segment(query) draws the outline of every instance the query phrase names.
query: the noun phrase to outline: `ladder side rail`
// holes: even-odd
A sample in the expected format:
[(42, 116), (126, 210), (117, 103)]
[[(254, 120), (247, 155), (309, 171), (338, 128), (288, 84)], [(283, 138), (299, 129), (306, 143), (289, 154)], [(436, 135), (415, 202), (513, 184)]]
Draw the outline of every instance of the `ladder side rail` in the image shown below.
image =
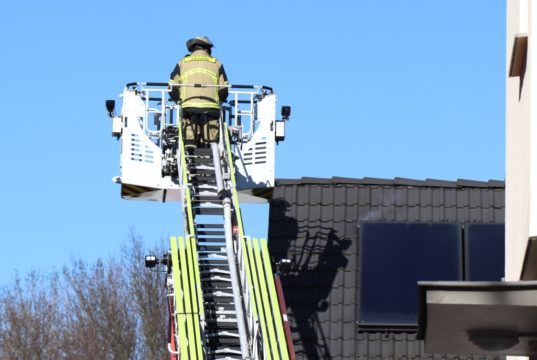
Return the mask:
[[(256, 346), (260, 343), (263, 344), (264, 338), (263, 340), (264, 323), (260, 317), (259, 309), (261, 309), (262, 305), (259, 301), (259, 297), (255, 295), (257, 294), (252, 272), (252, 263), (247, 244), (251, 242), (249, 237), (241, 237), (239, 244), (239, 251), (241, 255), (242, 263), (241, 271), (244, 273), (245, 285), (243, 289), (243, 296), (248, 307), (249, 330), (254, 334), (252, 341), (252, 346)], [(252, 351), (253, 354), (259, 354), (259, 350)]]
[(259, 321), (260, 329), (263, 341), (262, 344), (264, 356), (264, 359), (272, 360), (272, 352), (270, 348), (270, 340), (268, 326), (271, 325), (267, 323), (266, 315), (264, 309), (262, 296), (260, 293), (260, 288), (259, 279), (257, 275), (257, 269), (253, 247), (253, 243), (251, 239), (247, 239), (246, 244), (246, 248), (248, 260), (250, 267), (251, 276), (252, 282), (252, 296), (256, 304), (257, 310), (257, 314)]
[(180, 274), (182, 283), (183, 297), (185, 303), (184, 312), (186, 323), (186, 335), (188, 338), (187, 350), (188, 358), (193, 360), (198, 358), (197, 340), (195, 333), (196, 324), (194, 323), (191, 293), (188, 270), (188, 262), (186, 256), (186, 251), (183, 237), (179, 237), (179, 260)]
[(188, 172), (186, 166), (186, 161), (184, 145), (182, 131), (182, 127), (179, 125), (178, 130), (179, 141), (181, 172), (181, 187), (183, 194), (183, 209), (185, 229), (185, 236), (194, 236), (194, 218), (192, 208), (192, 202), (190, 188), (188, 178)]
[[(257, 301), (257, 312), (261, 322), (262, 334), (265, 333), (264, 342), (269, 346), (265, 350), (267, 358), (282, 359), (290, 359), (290, 352), (288, 348), (288, 337), (284, 330), (282, 313), (279, 308), (279, 302), (267, 248), (265, 240), (259, 240), (255, 239), (252, 245), (248, 244), (249, 260), (249, 266), (252, 273), (250, 279), (253, 283), (254, 305)], [(234, 183), (235, 178), (234, 175), (233, 158), (229, 156), (231, 178)], [(235, 188), (233, 188), (233, 197), (235, 210), (239, 208), (238, 199)], [(243, 231), (242, 221), (239, 210), (237, 213), (237, 221), (240, 225), (239, 232)], [(240, 248), (237, 254), (242, 254)], [(225, 136), (230, 136), (227, 132)], [(238, 263), (242, 266), (242, 261)]]
[(193, 216), (186, 211), (185, 212), (186, 207), (187, 197), (190, 198), (189, 193), (187, 196), (188, 178), (186, 166), (186, 160), (184, 148), (184, 143), (182, 133), (182, 126), (180, 125), (182, 113), (180, 105), (175, 105), (178, 128), (178, 144), (177, 161), (179, 173), (178, 176), (181, 194), (181, 199), (183, 199), (182, 213), (184, 221), (183, 222), (184, 234), (189, 237), (190, 216)]
[[(203, 296), (197, 292), (197, 287), (195, 283), (200, 283), (194, 279), (199, 279), (199, 273), (194, 269), (197, 267), (197, 256), (188, 254), (188, 246), (184, 238), (179, 237), (179, 246), (177, 246), (177, 240), (173, 237), (171, 250), (172, 254), (172, 263), (174, 282), (174, 286), (175, 300), (176, 307), (174, 311), (175, 315), (176, 321), (180, 325), (177, 330), (180, 345), (179, 351), (186, 355), (188, 359), (203, 359), (203, 343), (201, 337), (203, 330), (203, 322), (199, 313), (200, 309), (203, 309), (203, 301), (199, 299)], [(182, 139), (181, 127), (179, 126), (178, 162), (180, 171), (179, 178), (183, 201), (183, 213), (186, 237), (186, 241), (190, 241), (194, 231), (192, 205), (191, 196), (187, 173), (184, 146)], [(180, 307), (177, 307), (177, 299), (179, 291), (181, 291)], [(180, 116), (180, 108), (178, 107), (177, 115)], [(194, 247), (190, 252), (196, 252)], [(193, 260), (196, 264), (192, 264)]]
[[(235, 173), (229, 135), (229, 131), (226, 124), (224, 134), (226, 138), (227, 161), (229, 169), (230, 182), (233, 207), (236, 209), (235, 214), (238, 230), (237, 253), (241, 255), (239, 259), (240, 263), (239, 269), (242, 272), (241, 277), (243, 281), (242, 288), (245, 305), (248, 309), (249, 327), (250, 333), (254, 335), (250, 345), (253, 350), (251, 355), (258, 359), (258, 355), (263, 353), (264, 348), (262, 344), (266, 341), (264, 336), (265, 330), (265, 324), (263, 318), (259, 317), (258, 309), (262, 308), (260, 301), (260, 297), (255, 294), (256, 288), (252, 274), (252, 258), (249, 253), (249, 249), (246, 244), (247, 240), (244, 234), (244, 230), (240, 208), (236, 186), (235, 177)], [(258, 349), (258, 343), (261, 343), (261, 349)]]
[(175, 319), (175, 328), (176, 343), (179, 346), (178, 351), (180, 353), (187, 350), (188, 343), (187, 341), (183, 301), (182, 284), (179, 266), (179, 254), (177, 242), (177, 238), (173, 235), (170, 239), (170, 243), (172, 264), (173, 296), (174, 302), (172, 315)]
[(234, 248), (234, 244), (232, 231), (231, 210), (231, 201), (229, 197), (223, 199), (224, 211), (224, 219), (225, 227), (224, 227), (226, 243), (226, 249), (232, 288), (232, 292), (233, 296), (240, 339), (241, 354), (243, 358), (249, 358), (250, 354), (249, 348), (248, 335), (246, 328), (243, 307), (243, 303), (241, 295), (241, 291), (242, 287), (239, 281), (239, 276), (237, 270), (237, 263), (236, 254)]
[(268, 340), (270, 352), (274, 360), (280, 360), (280, 356), (276, 334), (274, 327), (274, 320), (270, 305), (271, 301), (268, 291), (267, 279), (264, 272), (264, 269), (260, 250), (259, 239), (253, 237), (253, 253), (255, 265), (255, 276), (257, 276), (258, 286), (259, 284), (262, 305), (268, 332)]
[(296, 360), (296, 356), (292, 339), (292, 336), (288, 319), (287, 310), (285, 300), (283, 294), (283, 289), (280, 277), (279, 275), (275, 275), (274, 277), (277, 294), (283, 321), (284, 325), (285, 334), (290, 360)]
[(196, 280), (195, 283), (197, 297), (198, 309), (200, 328), (202, 339), (205, 339), (205, 312), (203, 300), (203, 295), (201, 285), (201, 277), (199, 269), (199, 259), (197, 250), (196, 239), (194, 236), (190, 237), (190, 242), (192, 258), (192, 264), (196, 264), (193, 266), (194, 276)]
[[(251, 289), (250, 290), (251, 279), (248, 278), (249, 273), (249, 269), (248, 264), (244, 263), (246, 258), (244, 252), (243, 241), (239, 241), (236, 245), (237, 245), (237, 256), (239, 272), (241, 277), (241, 284), (243, 285), (242, 292), (247, 319), (247, 324), (251, 337), (253, 333), (252, 344), (255, 345), (256, 337), (258, 333), (256, 326), (256, 320), (254, 314), (256, 314), (255, 303), (253, 303), (250, 295)], [(254, 354), (256, 353), (255, 349), (251, 352)]]
[(259, 242), (260, 249), (268, 291), (268, 296), (270, 300), (270, 305), (274, 321), (274, 326), (280, 353), (283, 360), (289, 360), (289, 355), (286, 338), (283, 325), (283, 317), (280, 309), (278, 296), (276, 290), (274, 275), (272, 268), (266, 239), (260, 239)]
[(188, 237), (183, 239), (182, 239), (184, 246), (182, 253), (184, 253), (185, 263), (183, 267), (187, 278), (190, 307), (190, 312), (189, 317), (193, 325), (193, 331), (189, 338), (193, 338), (193, 347), (195, 351), (196, 359), (203, 360), (203, 346), (204, 344), (201, 337), (201, 322), (198, 303), (199, 297), (197, 290), (200, 279), (195, 276), (196, 272), (194, 268), (198, 267), (198, 263), (194, 263), (193, 249), (191, 239), (194, 237)]
[(168, 337), (169, 339), (167, 348), (170, 355), (170, 360), (178, 360), (179, 351), (178, 347), (176, 325), (176, 321), (174, 313), (174, 296), (173, 292), (167, 294), (166, 302), (167, 304), (169, 317), (168, 330)]
[(218, 145), (218, 144), (213, 142), (212, 144), (211, 142), (211, 149), (213, 157), (215, 175), (216, 179), (217, 189), (217, 194), (220, 198), (223, 195), (224, 191), (224, 187), (220, 157), (220, 151)]
[[(232, 227), (231, 210), (232, 202), (228, 194), (223, 198), (224, 216), (224, 226), (226, 250), (229, 267), (233, 296), (240, 339), (241, 353), (243, 358), (250, 357), (248, 337), (248, 333), (246, 328), (242, 297), (242, 292), (243, 284), (241, 284), (239, 275), (237, 269), (237, 257), (234, 244)], [(213, 159), (218, 192), (218, 196), (222, 196), (224, 188), (219, 150), (217, 143), (211, 143), (211, 147), (213, 155)]]

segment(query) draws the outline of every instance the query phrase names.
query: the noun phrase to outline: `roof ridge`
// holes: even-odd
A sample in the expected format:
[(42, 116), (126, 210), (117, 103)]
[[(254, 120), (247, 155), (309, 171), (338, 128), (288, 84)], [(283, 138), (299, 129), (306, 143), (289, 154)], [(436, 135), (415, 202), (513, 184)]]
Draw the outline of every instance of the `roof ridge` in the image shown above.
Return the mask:
[(480, 180), (459, 179), (455, 180), (441, 180), (428, 178), (424, 180), (398, 177), (392, 179), (368, 177), (360, 178), (352, 178), (335, 176), (331, 178), (303, 177), (299, 179), (290, 179), (280, 178), (276, 179), (276, 185), (330, 185), (339, 184), (343, 185), (347, 184), (352, 185), (409, 186), (418, 187), (437, 187), (460, 188), (505, 188), (505, 181), (492, 179), (484, 181)]

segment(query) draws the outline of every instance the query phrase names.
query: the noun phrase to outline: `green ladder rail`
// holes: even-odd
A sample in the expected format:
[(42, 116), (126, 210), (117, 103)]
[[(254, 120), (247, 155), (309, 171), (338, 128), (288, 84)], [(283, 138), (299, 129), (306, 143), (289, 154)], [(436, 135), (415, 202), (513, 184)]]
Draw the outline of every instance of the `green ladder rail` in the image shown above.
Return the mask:
[(199, 275), (197, 268), (197, 255), (195, 249), (195, 244), (192, 238), (188, 239), (172, 236), (170, 239), (172, 262), (172, 272), (174, 287), (175, 318), (177, 323), (177, 332), (179, 348), (181, 359), (197, 359), (201, 360), (204, 358), (202, 345), (203, 345), (201, 334), (201, 320), (203, 312), (203, 302), (200, 302), (201, 294)]

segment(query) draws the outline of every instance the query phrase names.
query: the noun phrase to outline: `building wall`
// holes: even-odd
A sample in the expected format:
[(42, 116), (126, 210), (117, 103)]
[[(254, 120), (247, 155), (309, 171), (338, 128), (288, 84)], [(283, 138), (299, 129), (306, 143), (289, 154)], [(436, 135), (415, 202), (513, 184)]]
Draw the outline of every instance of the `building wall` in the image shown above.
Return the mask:
[[(536, 57), (532, 55), (531, 30), (534, 25), (530, 14), (537, 10), (537, 4), (533, 4), (528, 0), (507, 0), (507, 15), (506, 44), (507, 53), (506, 76), (506, 272), (506, 280), (519, 280), (527, 242), (528, 235), (537, 235), (537, 219), (530, 214), (530, 203), (535, 204), (535, 200), (531, 200), (530, 196), (536, 196), (530, 190), (532, 179), (536, 179), (530, 171), (530, 163), (535, 161), (535, 149), (531, 149), (531, 135), (536, 129), (531, 125), (536, 115), (531, 110), (532, 97), (531, 84), (533, 82), (532, 65)], [(528, 47), (525, 71), (515, 77), (511, 72), (511, 67), (513, 62), (515, 38), (524, 34), (528, 35)], [(535, 218), (531, 223), (530, 218)]]

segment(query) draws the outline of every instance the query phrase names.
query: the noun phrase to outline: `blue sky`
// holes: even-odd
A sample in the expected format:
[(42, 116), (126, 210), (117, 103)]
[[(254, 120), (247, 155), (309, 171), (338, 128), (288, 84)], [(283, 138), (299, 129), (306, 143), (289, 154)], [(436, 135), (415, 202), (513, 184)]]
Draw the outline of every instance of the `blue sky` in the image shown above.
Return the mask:
[[(118, 174), (119, 144), (111, 135), (111, 122), (105, 115), (104, 99), (116, 98), (127, 81), (166, 81), (176, 61), (186, 53), (184, 42), (192, 36), (207, 35), (216, 45), (213, 54), (224, 63), (231, 83), (269, 85), (275, 89), (280, 104), (293, 106), (286, 141), (278, 146), (276, 172), (279, 178), (322, 177), (373, 177), (386, 178), (503, 180), (505, 175), (505, 2), (485, 0), (410, 0), (306, 2), (275, 0), (268, 2), (243, 1), (219, 2), (137, 1), (129, 0), (75, 2), (64, 0), (5, 2), (0, 13), (0, 94), (3, 140), (0, 144), (2, 156), (0, 236), (0, 284), (9, 282), (16, 272), (58, 269), (79, 256), (89, 261), (117, 254), (133, 228), (150, 246), (182, 231), (179, 205), (123, 201), (111, 178)], [(246, 232), (260, 237), (266, 233), (266, 206), (246, 207)]]

